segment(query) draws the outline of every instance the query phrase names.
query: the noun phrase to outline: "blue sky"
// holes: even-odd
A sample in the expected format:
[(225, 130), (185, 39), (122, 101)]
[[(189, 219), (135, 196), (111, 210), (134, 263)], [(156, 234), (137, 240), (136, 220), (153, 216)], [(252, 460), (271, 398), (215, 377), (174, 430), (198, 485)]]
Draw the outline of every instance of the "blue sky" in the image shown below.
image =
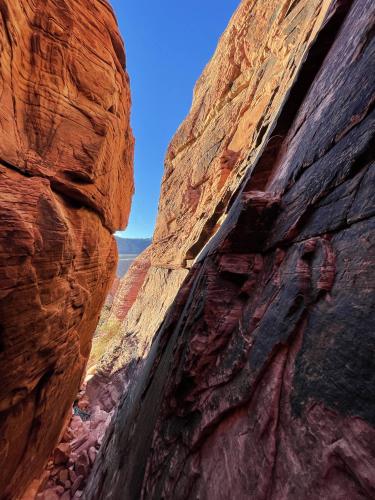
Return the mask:
[(147, 0), (110, 0), (116, 13), (125, 43), (127, 56), (127, 68), (130, 75), (132, 94), (132, 126), (136, 140), (135, 163), (135, 176), (136, 190), (128, 229), (120, 234), (129, 238), (137, 238), (148, 237), (152, 235), (156, 217), (165, 152), (170, 141), (178, 127), (188, 112), (191, 104), (193, 88), (196, 81), (215, 50), (217, 43), (231, 16), (239, 4), (239, 0)]

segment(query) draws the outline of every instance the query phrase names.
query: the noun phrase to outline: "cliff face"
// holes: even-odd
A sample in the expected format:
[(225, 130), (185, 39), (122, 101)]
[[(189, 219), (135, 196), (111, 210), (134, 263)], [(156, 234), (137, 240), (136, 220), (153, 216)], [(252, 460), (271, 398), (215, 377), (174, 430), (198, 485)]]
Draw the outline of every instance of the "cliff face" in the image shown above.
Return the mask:
[[(244, 29), (237, 29), (233, 20), (221, 41), (213, 62), (208, 66), (196, 91), (196, 107), (173, 141), (168, 156), (152, 262), (176, 267), (202, 250), (155, 337), (144, 363), (113, 421), (94, 468), (85, 496), (89, 499), (146, 498), (268, 499), (373, 498), (375, 493), (374, 469), (375, 465), (374, 334), (372, 315), (374, 310), (374, 186), (375, 4), (370, 0), (347, 0), (327, 2), (280, 2), (268, 19), (265, 2), (244, 2), (234, 17), (248, 27), (250, 40), (254, 29), (262, 42), (270, 37), (270, 47), (278, 47), (284, 30), (272, 28), (274, 23), (291, 27), (285, 31), (300, 47), (298, 64), (287, 57), (294, 52), (288, 42), (277, 54), (284, 54), (283, 65), (276, 64), (275, 50), (267, 50), (251, 70), (262, 76), (270, 66), (277, 68), (279, 98), (275, 102), (272, 77), (258, 78), (257, 90), (264, 99), (248, 98), (251, 111), (227, 115), (231, 121), (223, 134), (218, 116), (210, 121), (207, 116), (226, 108), (214, 83), (228, 76), (221, 66), (221, 53), (235, 60), (231, 47), (240, 48)], [(232, 190), (231, 172), (222, 191), (214, 189), (221, 176), (209, 177), (198, 196), (189, 198), (197, 200), (190, 223), (172, 195), (173, 176), (187, 182), (200, 173), (200, 160), (213, 167), (222, 160), (221, 146), (211, 149), (222, 134), (240, 158), (246, 159), (240, 187), (234, 192), (219, 231), (203, 249), (201, 244), (213, 231), (201, 232), (211, 212), (222, 213), (216, 194)], [(204, 148), (198, 141), (217, 120), (218, 136)], [(207, 202), (207, 219), (199, 207), (211, 190), (214, 206)], [(227, 135), (244, 119), (240, 134)], [(207, 101), (198, 98), (208, 81)], [(261, 123), (262, 130), (244, 124)], [(248, 83), (243, 75), (227, 73)], [(195, 166), (188, 169), (183, 155)], [(190, 190), (181, 189), (181, 199)], [(294, 66), (293, 79), (287, 72)], [(240, 60), (248, 61), (242, 50)], [(190, 144), (184, 140), (192, 134)]]
[[(251, 159), (255, 158), (295, 78), (307, 51), (325, 19), (331, 2), (321, 0), (290, 2), (244, 0), (236, 11), (220, 41), (213, 57), (196, 85), (191, 111), (177, 132), (167, 152), (157, 222), (152, 245), (147, 254), (147, 272), (141, 281), (135, 281), (136, 266), (123, 279), (112, 307), (109, 321), (104, 321), (102, 337), (94, 345), (96, 366), (98, 374), (88, 385), (94, 384), (96, 394), (100, 383), (105, 393), (111, 381), (121, 379), (132, 365), (131, 373), (125, 376), (125, 385), (134, 377), (134, 364), (141, 366), (148, 353), (154, 335), (163, 320), (190, 268), (196, 257), (221, 224), (230, 198), (238, 188)], [(103, 350), (105, 344), (105, 356), (98, 360), (96, 353)], [(126, 295), (129, 288), (133, 307), (128, 307), (129, 302)], [(273, 139), (275, 149), (278, 145), (278, 136)], [(138, 263), (145, 269), (143, 256)]]
[(130, 95), (123, 47), (112, 11), (104, 0), (44, 1), (0, 0), (0, 299), (0, 491), (3, 498), (15, 498), (40, 471), (56, 443), (77, 392), (90, 350), (91, 340), (103, 302), (115, 272), (117, 253), (112, 231), (126, 225), (133, 188), (132, 166), (133, 140), (129, 124)]
[[(124, 278), (120, 280), (114, 295), (108, 311), (103, 310), (101, 317), (93, 343), (93, 349), (90, 357), (89, 366), (89, 373), (96, 373), (100, 371), (102, 375), (106, 367), (110, 373), (116, 371), (115, 364), (115, 355), (111, 348), (112, 345), (117, 349), (122, 340), (123, 323), (137, 298), (144, 283), (147, 274), (150, 268), (150, 263), (149, 250), (146, 250), (133, 262)], [(122, 355), (129, 356), (130, 344)], [(149, 318), (144, 317), (145, 322), (149, 320)]]
[(186, 270), (170, 270), (151, 266), (150, 258), (152, 253), (151, 247), (138, 257), (120, 283), (108, 314), (102, 313), (101, 323), (97, 330), (89, 363), (89, 374), (94, 376), (88, 381), (86, 391), (92, 407), (98, 404), (104, 411), (111, 411), (117, 404), (138, 372), (142, 369), (144, 360), (147, 356), (153, 337), (187, 274)]

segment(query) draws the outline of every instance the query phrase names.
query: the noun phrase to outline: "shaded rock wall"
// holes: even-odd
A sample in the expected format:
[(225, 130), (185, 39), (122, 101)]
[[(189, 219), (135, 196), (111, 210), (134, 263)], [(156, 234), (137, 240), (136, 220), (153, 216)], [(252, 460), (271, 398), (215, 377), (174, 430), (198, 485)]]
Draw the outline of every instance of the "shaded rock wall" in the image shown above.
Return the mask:
[[(256, 156), (297, 74), (303, 60), (326, 16), (331, 1), (315, 0), (292, 2), (244, 0), (236, 11), (220, 41), (213, 57), (196, 85), (191, 111), (175, 135), (167, 152), (157, 222), (152, 245), (148, 252), (149, 268), (144, 281), (135, 281), (136, 267), (131, 269), (119, 288), (109, 318), (103, 322), (102, 334), (94, 344), (97, 375), (87, 384), (95, 386), (95, 392), (99, 396), (99, 385), (105, 393), (113, 380), (126, 380), (126, 386), (134, 375), (135, 365), (146, 356), (155, 334), (196, 257), (221, 224), (231, 196), (238, 188), (251, 158)], [(128, 288), (133, 307), (129, 309), (126, 295)], [(98, 361), (96, 353), (102, 351), (105, 345), (105, 355)], [(275, 134), (273, 146), (277, 147), (279, 138)], [(144, 261), (142, 257), (139, 262), (144, 269)]]
[(86, 392), (92, 406), (98, 405), (106, 411), (112, 410), (117, 404), (126, 391), (128, 386), (142, 367), (153, 339), (153, 335), (159, 327), (178, 290), (187, 274), (186, 269), (172, 270), (151, 266), (150, 259), (151, 247), (135, 260), (125, 277), (121, 281), (110, 310), (97, 330), (89, 363), (89, 376), (93, 375), (87, 382)]
[[(215, 237), (204, 248), (180, 290), (151, 347), (150, 353), (111, 425), (85, 493), (87, 499), (191, 498), (226, 499), (374, 498), (375, 492), (374, 469), (375, 465), (374, 336), (374, 179), (375, 7), (371, 0), (332, 1), (327, 16), (271, 126), (265, 132), (263, 145), (252, 158), (252, 144), (247, 150), (250, 159), (240, 188), (231, 199), (229, 212)], [(291, 2), (297, 9), (302, 7), (302, 2)]]
[(0, 0), (0, 351), (0, 498), (15, 498), (40, 471), (57, 441), (78, 389), (90, 350), (91, 341), (105, 297), (115, 273), (117, 253), (112, 231), (126, 225), (133, 188), (132, 164), (133, 140), (129, 122), (130, 95), (123, 46), (113, 13), (106, 1), (98, 0), (44, 1)]

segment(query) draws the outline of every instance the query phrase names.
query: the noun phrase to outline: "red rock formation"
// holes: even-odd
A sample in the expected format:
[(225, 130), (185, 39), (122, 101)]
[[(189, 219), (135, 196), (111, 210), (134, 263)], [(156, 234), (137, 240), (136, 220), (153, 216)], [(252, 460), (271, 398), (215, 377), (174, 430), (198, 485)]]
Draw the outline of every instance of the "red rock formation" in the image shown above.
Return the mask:
[(128, 313), (135, 301), (138, 293), (142, 286), (150, 266), (149, 250), (147, 250), (137, 257), (127, 272), (126, 279), (121, 280), (117, 291), (114, 298), (113, 313), (119, 321), (123, 321), (126, 317)]
[[(116, 406), (128, 383), (134, 362), (142, 358), (146, 349), (145, 345), (151, 338), (146, 334), (152, 326), (158, 327), (160, 323), (154, 324), (153, 319), (143, 315), (136, 305), (133, 312), (132, 307), (138, 296), (142, 295), (141, 291), (146, 279), (150, 266), (149, 250), (145, 250), (133, 263), (124, 277), (119, 283), (111, 305), (108, 310), (104, 309), (93, 341), (93, 345), (88, 365), (86, 393), (89, 399), (90, 407), (98, 407), (107, 412), (111, 412)], [(147, 299), (155, 302), (155, 298), (149, 295)], [(127, 336), (126, 332), (133, 332)]]
[(247, 153), (251, 159), (239, 190), (232, 198), (230, 208), (218, 232), (201, 253), (156, 336), (147, 359), (109, 429), (85, 495), (86, 499), (194, 498), (219, 499), (369, 499), (375, 497), (375, 403), (373, 395), (374, 373), (374, 263), (374, 187), (375, 5), (371, 0), (332, 1), (328, 15), (311, 47), (285, 100), (264, 136), (264, 145), (253, 157), (251, 144)]
[(89, 364), (89, 378), (86, 389), (91, 405), (99, 405), (105, 411), (111, 411), (119, 401), (120, 397), (124, 395), (129, 384), (142, 365), (142, 360), (147, 356), (153, 337), (152, 333), (156, 331), (164, 317), (166, 312), (186, 275), (186, 270), (172, 270), (150, 267), (150, 255), (153, 248), (149, 248), (135, 260), (125, 277), (122, 279), (111, 308), (108, 314), (104, 313), (103, 323), (98, 327), (94, 342)]
[[(125, 277), (115, 299), (111, 315), (102, 315), (103, 333), (94, 343), (93, 356), (104, 389), (118, 379), (119, 371), (125, 373), (124, 367), (132, 367), (130, 374), (134, 377), (134, 364), (147, 356), (154, 335), (163, 320), (194, 260), (220, 224), (231, 195), (236, 191), (246, 169), (249, 158), (256, 156), (286, 94), (295, 78), (307, 49), (312, 43), (325, 17), (330, 1), (312, 0), (255, 2), (251, 0), (243, 0), (220, 41), (214, 56), (196, 85), (191, 111), (174, 138), (168, 150), (156, 229), (152, 245), (148, 254), (151, 264), (141, 286), (133, 282), (132, 273)], [(98, 359), (97, 352), (106, 352), (102, 359)], [(97, 390), (97, 376), (88, 385), (95, 384)], [(131, 309), (127, 296), (129, 286)]]
[(101, 0), (76, 0), (55, 2), (18, 0), (0, 1), (0, 286), (0, 496), (7, 499), (16, 498), (40, 471), (57, 441), (78, 389), (87, 360), (98, 316), (115, 271), (117, 254), (111, 231), (126, 224), (133, 189), (132, 172), (133, 139), (129, 124), (130, 95), (123, 48), (113, 13), (108, 4)]
[(80, 497), (102, 441), (103, 437), (111, 419), (112, 414), (101, 409), (97, 406), (91, 406), (83, 389), (74, 405), (74, 413), (65, 431), (59, 444), (55, 449), (40, 480), (26, 493), (24, 500), (32, 498), (39, 500), (55, 500), (59, 498), (65, 500), (76, 499)]
[(154, 238), (153, 265), (173, 268), (184, 266), (196, 256), (218, 227), (232, 193), (238, 188), (249, 161), (254, 159), (263, 144), (265, 135), (279, 110), (282, 102), (296, 76), (306, 50), (314, 39), (325, 17), (331, 1), (323, 0), (299, 0), (295, 2), (275, 0), (260, 1), (243, 0), (222, 37), (214, 55), (195, 86), (192, 107), (188, 116), (178, 130), (168, 149), (156, 228)]

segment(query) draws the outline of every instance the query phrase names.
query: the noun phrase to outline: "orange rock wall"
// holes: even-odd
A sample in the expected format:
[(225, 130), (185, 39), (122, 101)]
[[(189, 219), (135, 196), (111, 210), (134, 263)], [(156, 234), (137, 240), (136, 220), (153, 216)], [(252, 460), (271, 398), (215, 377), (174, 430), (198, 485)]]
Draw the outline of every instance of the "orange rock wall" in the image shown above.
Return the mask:
[(42, 0), (0, 0), (0, 381), (0, 498), (16, 498), (40, 471), (57, 441), (80, 383), (90, 350), (91, 341), (105, 297), (114, 275), (118, 253), (111, 232), (126, 225), (133, 189), (133, 138), (129, 123), (130, 95), (123, 46), (112, 10), (104, 0), (76, 0), (53, 2)]
[(156, 266), (175, 267), (184, 266), (193, 260), (218, 227), (233, 192), (237, 189), (247, 167), (260, 150), (263, 140), (298, 72), (301, 62), (324, 20), (331, 0), (299, 0), (295, 2), (288, 0), (243, 0), (221, 38), (214, 55), (196, 84), (192, 106), (189, 114), (178, 130), (168, 149), (156, 228), (154, 236), (154, 250), (152, 262)]

